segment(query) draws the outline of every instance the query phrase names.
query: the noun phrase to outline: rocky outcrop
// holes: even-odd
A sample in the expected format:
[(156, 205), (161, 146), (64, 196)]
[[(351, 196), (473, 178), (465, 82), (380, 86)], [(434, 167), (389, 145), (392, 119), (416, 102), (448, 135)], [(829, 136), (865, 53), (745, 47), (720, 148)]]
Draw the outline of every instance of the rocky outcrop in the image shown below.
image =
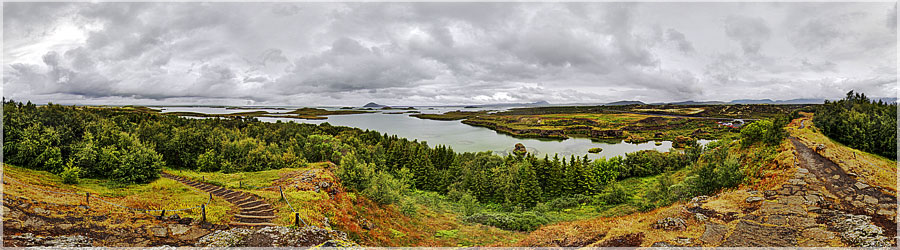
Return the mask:
[(70, 205), (41, 202), (4, 193), (3, 202), (3, 244), (8, 247), (28, 247), (32, 246), (65, 247), (101, 246), (118, 247), (183, 246), (191, 246), (201, 237), (217, 229), (223, 229), (226, 227), (197, 221), (190, 218), (182, 218), (174, 214), (163, 217), (138, 213), (113, 211), (80, 205)]
[(527, 150), (525, 146), (521, 143), (517, 143), (514, 147), (513, 152), (515, 155), (522, 156), (526, 154), (527, 152)]
[(797, 241), (798, 231), (787, 227), (773, 226), (741, 220), (737, 225), (732, 233), (720, 247), (784, 247), (797, 246)]
[(671, 231), (676, 231), (685, 230), (686, 226), (684, 219), (671, 217), (667, 217), (657, 221), (652, 227), (655, 229), (659, 229)]
[(307, 247), (312, 246), (335, 247), (345, 247), (357, 245), (348, 239), (346, 233), (310, 226), (298, 229), (286, 227), (276, 226), (274, 227), (265, 227), (256, 229), (236, 228), (225, 230), (219, 230), (199, 239), (196, 246), (201, 247)]

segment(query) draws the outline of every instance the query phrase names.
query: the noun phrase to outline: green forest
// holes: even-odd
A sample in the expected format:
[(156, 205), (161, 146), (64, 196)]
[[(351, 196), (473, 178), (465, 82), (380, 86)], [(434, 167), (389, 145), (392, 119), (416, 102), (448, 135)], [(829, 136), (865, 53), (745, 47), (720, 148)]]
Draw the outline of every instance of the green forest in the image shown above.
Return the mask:
[(823, 134), (850, 147), (876, 154), (892, 159), (896, 159), (897, 149), (897, 103), (890, 104), (879, 101), (870, 100), (865, 94), (849, 91), (844, 99), (833, 101), (828, 101), (817, 109), (813, 121)]
[[(337, 175), (344, 185), (382, 204), (396, 203), (410, 190), (434, 191), (470, 207), (490, 206), (499, 211), (519, 211), (500, 215), (477, 212), (474, 208), (465, 211), (468, 220), (514, 230), (530, 230), (547, 221), (523, 212), (538, 206), (586, 200), (598, 204), (616, 204), (628, 201), (629, 190), (623, 190), (616, 182), (635, 177), (662, 176), (660, 183), (641, 205), (642, 209), (650, 209), (676, 201), (738, 185), (748, 173), (739, 163), (741, 156), (730, 155), (728, 149), (742, 145), (723, 140), (703, 146), (695, 144), (682, 151), (662, 152), (647, 150), (607, 159), (590, 160), (585, 157), (536, 157), (532, 154), (500, 156), (488, 152), (474, 153), (458, 153), (443, 145), (432, 147), (426, 143), (355, 128), (281, 122), (269, 123), (250, 118), (227, 118), (193, 119), (161, 114), (138, 108), (108, 108), (32, 104), (6, 101), (4, 105), (4, 154), (8, 163), (34, 169), (50, 171), (72, 182), (82, 178), (110, 179), (123, 185), (146, 183), (159, 177), (159, 172), (165, 168), (229, 173), (303, 166), (307, 163), (327, 161), (338, 163)], [(742, 133), (744, 146), (755, 144), (775, 145), (783, 139), (782, 122), (764, 121), (745, 126), (755, 131)], [(671, 172), (688, 168), (688, 178), (675, 182), (667, 178)]]

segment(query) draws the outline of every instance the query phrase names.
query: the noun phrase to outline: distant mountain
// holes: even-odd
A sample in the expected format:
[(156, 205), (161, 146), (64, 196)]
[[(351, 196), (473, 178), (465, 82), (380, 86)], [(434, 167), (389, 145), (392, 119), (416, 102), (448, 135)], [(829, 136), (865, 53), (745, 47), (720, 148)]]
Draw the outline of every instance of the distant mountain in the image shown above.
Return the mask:
[(687, 101), (668, 103), (653, 103), (653, 105), (660, 105), (664, 104), (677, 105), (719, 105), (724, 104), (733, 105), (740, 104), (744, 105), (755, 104), (820, 104), (824, 103), (824, 99), (808, 99), (773, 100), (769, 99), (741, 99), (733, 100), (729, 102), (715, 101)]
[(641, 105), (646, 104), (640, 101), (626, 101), (622, 100), (624, 101), (619, 101), (603, 104), (605, 106), (614, 106), (633, 105)]
[(371, 108), (379, 108), (386, 107), (385, 105), (381, 105), (373, 102), (371, 102), (367, 104), (362, 107)]
[(658, 103), (656, 104), (661, 104), (680, 105), (713, 105), (726, 104), (725, 102), (717, 101), (683, 101), (683, 102), (663, 103)]
[(776, 102), (770, 99), (761, 99), (757, 100), (747, 99), (737, 99), (739, 100), (734, 100), (728, 103), (733, 104), (760, 104), (773, 103)]
[(526, 103), (497, 103), (493, 104), (471, 105), (465, 107), (467, 108), (474, 108), (495, 107), (507, 107), (528, 106), (546, 106), (551, 105), (549, 102), (545, 101), (536, 101), (538, 102)]
[(824, 99), (812, 99), (809, 98), (805, 99), (800, 99), (780, 100), (774, 101), (770, 99), (744, 99), (734, 100), (728, 103), (731, 104), (820, 104), (824, 103)]

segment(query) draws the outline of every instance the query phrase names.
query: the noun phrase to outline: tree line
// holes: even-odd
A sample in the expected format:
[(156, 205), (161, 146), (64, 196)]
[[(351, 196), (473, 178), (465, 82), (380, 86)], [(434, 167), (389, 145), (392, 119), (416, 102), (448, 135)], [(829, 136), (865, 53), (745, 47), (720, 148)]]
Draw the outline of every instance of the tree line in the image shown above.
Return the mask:
[(813, 120), (815, 126), (819, 128), (823, 134), (841, 143), (860, 150), (880, 155), (894, 160), (897, 155), (897, 104), (871, 100), (864, 94), (849, 91), (844, 99), (833, 101), (827, 101), (816, 110)]
[[(50, 171), (74, 182), (79, 178), (107, 178), (123, 184), (146, 183), (158, 178), (161, 168), (184, 169), (212, 172), (227, 172), (256, 171), (303, 166), (307, 163), (328, 161), (340, 164), (337, 173), (344, 185), (380, 203), (396, 203), (405, 190), (426, 190), (483, 203), (527, 208), (562, 197), (580, 196), (597, 196), (610, 203), (621, 202), (623, 190), (616, 188), (616, 181), (628, 178), (659, 175), (694, 165), (701, 156), (713, 149), (695, 144), (683, 151), (663, 152), (648, 150), (629, 153), (625, 157), (591, 160), (586, 157), (537, 157), (531, 154), (500, 156), (488, 152), (458, 153), (443, 145), (432, 147), (423, 142), (356, 128), (283, 122), (267, 123), (251, 118), (226, 118), (190, 119), (133, 108), (106, 108), (67, 106), (52, 104), (39, 106), (29, 103), (4, 101), (4, 155), (8, 163), (34, 169)], [(724, 158), (700, 169), (693, 175), (700, 175), (694, 184), (704, 186), (690, 189), (683, 195), (691, 195), (736, 185), (742, 178), (727, 175), (741, 172), (733, 162), (722, 164)]]

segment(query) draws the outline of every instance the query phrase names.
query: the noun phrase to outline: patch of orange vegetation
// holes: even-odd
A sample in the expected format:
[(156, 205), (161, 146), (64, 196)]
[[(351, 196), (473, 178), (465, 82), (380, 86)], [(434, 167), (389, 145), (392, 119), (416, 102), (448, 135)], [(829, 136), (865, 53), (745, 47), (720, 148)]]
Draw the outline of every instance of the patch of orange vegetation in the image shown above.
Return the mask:
[[(676, 203), (672, 205), (647, 212), (636, 213), (618, 217), (606, 217), (559, 223), (542, 227), (531, 233), (523, 240), (515, 244), (516, 246), (535, 247), (580, 246), (596, 246), (606, 240), (622, 235), (641, 232), (645, 235), (641, 246), (650, 246), (655, 242), (672, 240), (680, 237), (697, 238), (704, 232), (703, 223), (693, 218), (692, 214), (686, 211), (683, 203)], [(653, 224), (657, 221), (667, 217), (675, 217), (685, 219), (687, 229), (679, 231), (669, 231), (652, 228)]]
[[(394, 247), (421, 247), (454, 246), (465, 243), (488, 242), (505, 242), (514, 241), (522, 237), (523, 233), (506, 231), (481, 225), (462, 224), (455, 213), (436, 212), (417, 204), (416, 214), (408, 215), (401, 212), (398, 205), (394, 204), (385, 205), (377, 203), (357, 193), (348, 193), (334, 174), (331, 167), (312, 169), (305, 173), (313, 180), (308, 183), (302, 181), (304, 172), (285, 173), (276, 183), (288, 186), (299, 186), (300, 190), (312, 190), (319, 181), (326, 181), (330, 184), (329, 188), (322, 189), (322, 192), (330, 193), (333, 188), (334, 195), (329, 194), (328, 198), (301, 202), (295, 206), (311, 210), (312, 214), (305, 215), (310, 225), (323, 226), (326, 216), (331, 227), (347, 233), (350, 239), (363, 246)], [(435, 236), (438, 230), (458, 230), (459, 237), (440, 238)]]

